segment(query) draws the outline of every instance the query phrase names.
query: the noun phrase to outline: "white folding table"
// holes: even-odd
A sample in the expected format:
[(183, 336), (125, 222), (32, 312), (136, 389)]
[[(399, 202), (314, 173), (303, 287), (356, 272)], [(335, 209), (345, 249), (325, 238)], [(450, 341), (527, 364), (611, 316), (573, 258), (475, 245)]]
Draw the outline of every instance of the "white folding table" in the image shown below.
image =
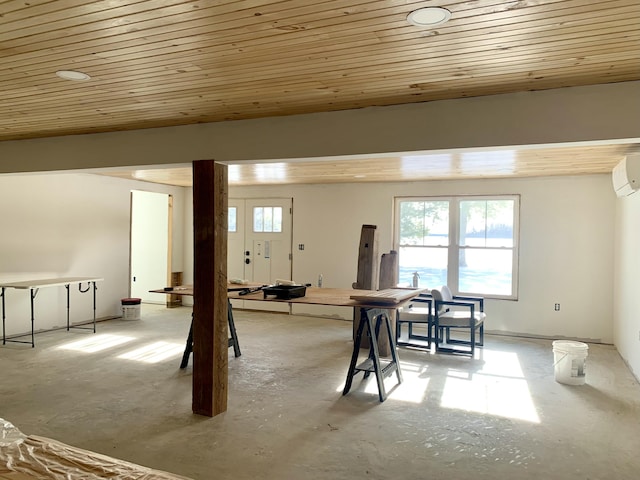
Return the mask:
[[(31, 343), (32, 347), (35, 347), (34, 334), (34, 301), (40, 288), (59, 286), (65, 286), (67, 293), (67, 332), (70, 328), (93, 329), (94, 334), (96, 330), (96, 282), (103, 281), (103, 278), (93, 277), (70, 277), (66, 278), (41, 279), (4, 283), (0, 283), (2, 303), (3, 346), (6, 342), (27, 343)], [(31, 308), (31, 342), (11, 339), (6, 339), (5, 328), (5, 318), (6, 320), (5, 308), (6, 288), (30, 290)], [(70, 325), (70, 284), (78, 284), (79, 293), (85, 293), (91, 290), (93, 291), (93, 327), (86, 327)], [(86, 289), (81, 288), (83, 283), (87, 283)], [(27, 334), (16, 337), (26, 336)]]

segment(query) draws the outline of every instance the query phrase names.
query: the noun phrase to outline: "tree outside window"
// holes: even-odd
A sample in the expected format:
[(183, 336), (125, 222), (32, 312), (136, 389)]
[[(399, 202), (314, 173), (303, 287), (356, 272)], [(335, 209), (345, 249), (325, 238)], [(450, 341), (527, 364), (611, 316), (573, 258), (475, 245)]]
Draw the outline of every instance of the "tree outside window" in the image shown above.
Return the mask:
[(405, 198), (396, 198), (396, 248), (399, 253), (399, 286), (411, 285), (416, 272), (419, 277), (419, 286), (429, 288), (435, 288), (446, 283), (454, 292), (508, 298), (517, 298), (517, 276), (515, 259), (517, 254), (517, 218), (519, 198), (515, 195), (494, 197)]

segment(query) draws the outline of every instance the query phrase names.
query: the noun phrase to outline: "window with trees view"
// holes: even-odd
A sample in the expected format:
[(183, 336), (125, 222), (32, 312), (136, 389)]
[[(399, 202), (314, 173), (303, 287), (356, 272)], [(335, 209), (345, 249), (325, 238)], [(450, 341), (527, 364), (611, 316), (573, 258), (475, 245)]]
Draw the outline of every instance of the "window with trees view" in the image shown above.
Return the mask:
[(517, 298), (517, 244), (519, 196), (423, 198), (396, 198), (395, 247), (399, 254), (399, 286), (412, 285), (415, 276), (420, 287), (433, 288), (446, 284), (456, 293), (473, 294), (513, 299)]

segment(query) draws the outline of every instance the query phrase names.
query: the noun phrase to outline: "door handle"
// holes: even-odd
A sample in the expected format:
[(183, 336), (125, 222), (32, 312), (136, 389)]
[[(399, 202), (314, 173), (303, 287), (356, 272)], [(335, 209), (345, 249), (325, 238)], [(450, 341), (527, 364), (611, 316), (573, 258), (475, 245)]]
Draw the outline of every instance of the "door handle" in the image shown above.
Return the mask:
[(252, 261), (248, 258), (245, 259), (245, 264), (250, 264), (251, 262)]

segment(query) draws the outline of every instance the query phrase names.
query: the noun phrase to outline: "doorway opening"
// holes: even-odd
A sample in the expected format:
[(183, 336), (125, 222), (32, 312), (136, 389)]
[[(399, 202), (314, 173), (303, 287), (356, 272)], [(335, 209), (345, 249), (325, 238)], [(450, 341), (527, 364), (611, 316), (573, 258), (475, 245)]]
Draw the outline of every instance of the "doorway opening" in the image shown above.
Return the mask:
[(131, 195), (131, 227), (130, 250), (130, 296), (141, 299), (145, 303), (165, 304), (167, 295), (150, 293), (149, 290), (161, 288), (171, 284), (171, 245), (172, 207), (173, 199), (171, 195), (161, 193), (132, 190)]

